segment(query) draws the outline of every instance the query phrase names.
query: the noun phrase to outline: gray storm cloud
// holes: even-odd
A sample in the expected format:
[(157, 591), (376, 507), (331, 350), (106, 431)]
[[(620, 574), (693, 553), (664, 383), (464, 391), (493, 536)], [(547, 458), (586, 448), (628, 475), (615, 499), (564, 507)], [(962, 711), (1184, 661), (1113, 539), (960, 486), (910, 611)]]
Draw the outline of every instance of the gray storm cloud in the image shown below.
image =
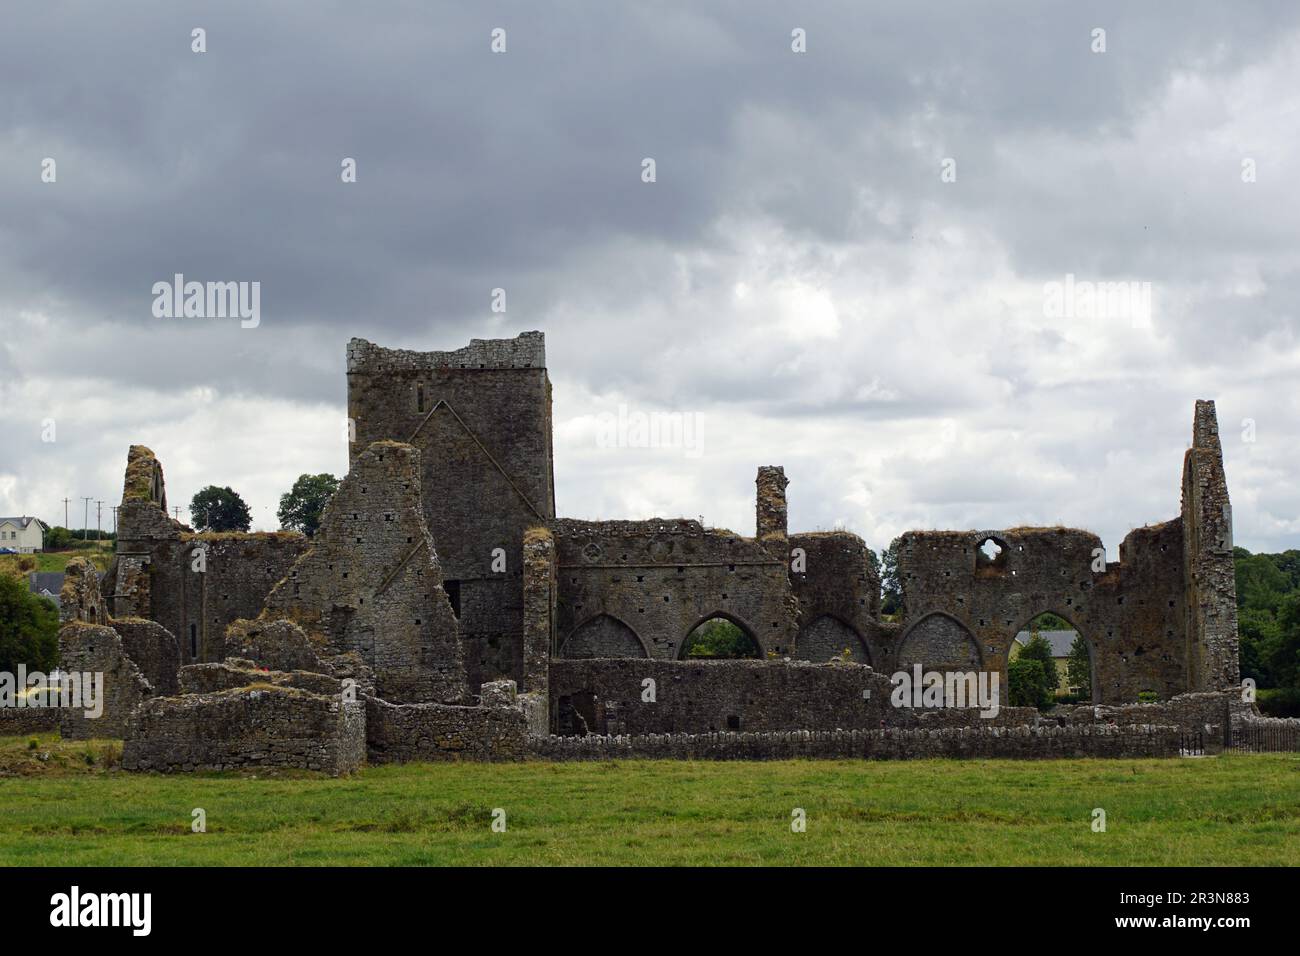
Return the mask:
[[(230, 3), (199, 10), (158, 2), (105, 10), (61, 2), (8, 10), (0, 47), (0, 421), (0, 513), (33, 513), (62, 522), (62, 497), (116, 500), (128, 443), (149, 443), (166, 465), (173, 504), (211, 481), (243, 491), (261, 527), (275, 527), (274, 503), (300, 472), (343, 471), (344, 342), (353, 334), (402, 348), (454, 348), (471, 338), (545, 329), (556, 396), (557, 506), (567, 515), (608, 517), (677, 512), (748, 532), (756, 464), (786, 465), (794, 527), (849, 526), (878, 548), (907, 527), (988, 527), (1056, 521), (1095, 529), (1113, 550), (1128, 527), (1173, 516), (1194, 398), (1218, 399), (1239, 543), (1262, 550), (1297, 546), (1300, 494), (1293, 490), (1300, 411), (1295, 405), (1300, 147), (1300, 11), (1293, 4), (892, 4), (825, 3), (798, 13), (781, 4), (458, 4)], [(261, 325), (152, 317), (150, 287), (173, 276), (261, 282)], [(599, 448), (590, 418), (620, 406), (699, 415), (703, 451)], [(1151, 322), (1044, 314), (1044, 285), (1066, 278), (1150, 283)], [(490, 311), (491, 289), (507, 289), (507, 313)], [(207, 53), (190, 52), (192, 28), (207, 30)], [(507, 53), (490, 52), (494, 27), (507, 29)], [(357, 183), (340, 182), (343, 158), (357, 160)], [(657, 182), (640, 182), (642, 158), (656, 159)], [(807, 30), (807, 53), (790, 51), (793, 28)], [(40, 181), (43, 158), (57, 160), (57, 183)], [(1096, 27), (1106, 29), (1106, 53), (1089, 49)], [(956, 182), (940, 181), (945, 158), (956, 160)], [(42, 442), (42, 422), (53, 419), (58, 440)]]

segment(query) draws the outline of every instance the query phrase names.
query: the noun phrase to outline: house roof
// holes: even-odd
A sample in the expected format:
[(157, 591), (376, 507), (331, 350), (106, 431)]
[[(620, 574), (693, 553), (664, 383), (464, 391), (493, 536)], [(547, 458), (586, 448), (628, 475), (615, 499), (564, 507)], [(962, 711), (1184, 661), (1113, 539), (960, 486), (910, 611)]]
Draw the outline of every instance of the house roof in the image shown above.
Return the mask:
[(58, 594), (61, 590), (65, 575), (65, 572), (39, 572), (35, 571), (29, 573), (29, 590), (34, 593), (38, 593), (42, 590), (47, 590), (54, 594)]
[(17, 526), (22, 530), (26, 530), (31, 523), (35, 522), (42, 527), (46, 527), (43, 522), (32, 516), (10, 517), (0, 516), (0, 524), (11, 523)]
[(59, 598), (65, 574), (64, 572), (30, 572), (28, 576), (30, 592), (50, 599), (57, 608), (62, 606)]
[[(1051, 647), (1053, 658), (1064, 658), (1069, 656), (1071, 646), (1078, 635), (1077, 630), (1041, 630), (1036, 632), (1047, 641)], [(1015, 638), (1016, 642), (1023, 646), (1032, 638), (1033, 632), (1027, 630), (1018, 632)]]

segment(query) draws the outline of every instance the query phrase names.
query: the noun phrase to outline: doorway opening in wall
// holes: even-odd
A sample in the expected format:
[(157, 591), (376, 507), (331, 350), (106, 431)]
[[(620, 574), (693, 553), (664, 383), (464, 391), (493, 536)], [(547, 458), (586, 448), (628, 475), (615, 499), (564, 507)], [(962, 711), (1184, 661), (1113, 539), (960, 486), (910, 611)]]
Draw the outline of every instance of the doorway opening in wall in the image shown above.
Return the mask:
[(761, 657), (761, 651), (757, 642), (748, 631), (729, 619), (719, 616), (706, 620), (695, 627), (688, 635), (683, 645), (682, 659), (756, 659)]
[(197, 659), (198, 653), (198, 648), (197, 625), (193, 623), (189, 624), (190, 648), (190, 653), (191, 659)]
[(1031, 619), (1014, 637), (1008, 654), (1008, 703), (1012, 706), (1033, 706), (1047, 710), (1059, 703), (1089, 703), (1093, 702), (1094, 666), (1088, 641), (1069, 620), (1055, 613), (1043, 612)]
[(461, 592), (460, 588), (461, 582), (458, 580), (445, 580), (443, 583), (444, 590), (449, 600), (454, 616), (459, 619), (461, 615)]

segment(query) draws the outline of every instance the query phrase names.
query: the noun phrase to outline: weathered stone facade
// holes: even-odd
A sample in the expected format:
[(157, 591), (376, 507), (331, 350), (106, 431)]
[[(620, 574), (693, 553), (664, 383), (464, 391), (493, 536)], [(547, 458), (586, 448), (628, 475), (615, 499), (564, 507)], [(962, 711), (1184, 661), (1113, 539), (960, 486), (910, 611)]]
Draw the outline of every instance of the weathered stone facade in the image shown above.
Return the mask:
[(236, 619), (257, 617), (269, 592), (309, 545), (305, 537), (296, 533), (196, 533), (167, 514), (164, 474), (152, 451), (144, 446), (130, 447), (122, 503), (119, 510), (116, 554), (100, 585), (113, 618), (141, 617), (158, 622), (176, 637), (186, 663), (221, 660), (226, 627)]
[(559, 658), (640, 656), (671, 660), (682, 656), (687, 635), (699, 624), (717, 616), (731, 621), (747, 632), (763, 654), (783, 655), (793, 651), (797, 629), (797, 608), (786, 562), (752, 540), (726, 530), (703, 527), (697, 520), (656, 518), (642, 521), (593, 522), (559, 518), (553, 525), (557, 556)]
[(75, 621), (104, 625), (108, 623), (108, 615), (101, 592), (98, 573), (86, 558), (76, 557), (67, 562), (59, 598), (60, 621), (64, 623)]
[(68, 739), (123, 738), (132, 713), (155, 692), (140, 669), (128, 654), (117, 631), (110, 627), (74, 621), (63, 626), (59, 635), (61, 670), (82, 675), (102, 675), (102, 682), (96, 677), (102, 712), (97, 715), (88, 715), (83, 707), (70, 707), (61, 709), (60, 728), (62, 736)]
[(860, 664), (824, 665), (787, 661), (557, 660), (551, 666), (552, 707), (558, 716), (557, 731), (563, 734), (656, 734), (815, 729), (878, 729), (896, 718), (888, 698), (892, 689), (889, 679)]
[(150, 699), (135, 710), (126, 733), (121, 765), (128, 770), (161, 772), (238, 769), (248, 767), (287, 767), (314, 770), (333, 775), (347, 774), (361, 767), (365, 757), (365, 717), (363, 705), (293, 687), (255, 684), (244, 687), (209, 693)]
[(547, 523), (554, 515), (550, 386), (542, 334), (534, 331), (510, 340), (477, 340), (457, 351), (421, 353), (383, 348), (355, 338), (347, 348), (348, 415), (356, 430), (349, 454), (353, 461), (375, 440), (395, 440), (419, 448), (425, 519), (435, 542), (459, 625), (470, 689), (497, 677), (523, 681), (522, 542), (527, 529)]
[(1186, 622), (1185, 630), (1187, 689), (1232, 687), (1239, 680), (1237, 618), (1231, 506), (1227, 490), (1214, 403), (1200, 400), (1196, 404), (1192, 447), (1185, 453), (1182, 500), (1182, 518)]
[[(550, 387), (541, 332), (445, 352), (392, 351), (355, 338), (348, 345), (349, 470), (312, 541), (295, 534), (197, 535), (167, 516), (163, 471), (149, 448), (130, 448), (115, 561), (103, 581), (100, 611), (76, 578), (72, 614), (156, 621), (157, 633), (130, 622), (120, 658), (142, 673), (134, 766), (235, 766), (266, 759), (263, 728), (319, 726), (340, 753), (291, 746), (275, 758), (347, 772), (355, 733), (299, 694), (344, 704), (355, 692), (370, 760), (655, 755), (1031, 756), (1170, 752), (1169, 733), (1193, 728), (1222, 738), (1237, 717), (1218, 695), (1238, 682), (1230, 507), (1212, 402), (1197, 402), (1179, 517), (1128, 534), (1111, 562), (1093, 533), (1061, 527), (905, 533), (897, 557), (903, 609), (897, 620), (882, 619), (879, 572), (867, 544), (849, 531), (789, 533), (785, 469), (768, 464), (757, 469), (754, 537), (680, 518), (589, 521), (555, 517)], [(1054, 718), (1006, 707), (991, 721), (970, 710), (923, 711), (891, 707), (889, 674), (912, 669), (996, 673), (1004, 690), (1013, 637), (1044, 611), (1066, 618), (1084, 639), (1092, 662), (1095, 707), (1060, 708)], [(731, 621), (753, 640), (759, 660), (722, 662), (683, 660), (688, 634), (714, 617)], [(140, 700), (175, 688), (169, 646), (160, 635), (176, 634), (180, 661), (208, 663), (181, 671), (179, 704)], [(206, 713), (222, 727), (207, 751), (190, 738)], [(143, 738), (154, 728), (172, 741), (154, 753)], [(250, 704), (249, 681), (277, 692)], [(1145, 692), (1163, 703), (1132, 705)]]
[(252, 620), (241, 619), (232, 623), (226, 630), (224, 652), (221, 660), (246, 659), (272, 670), (286, 671), (303, 670), (325, 674), (333, 669), (322, 660), (322, 655), (328, 655), (330, 650), (322, 635), (310, 636), (290, 619)]
[(398, 705), (374, 698), (366, 698), (366, 710), (368, 759), (373, 763), (466, 759), (479, 760), (518, 760), (528, 756), (528, 728), (524, 712), (514, 705), (460, 706), (427, 703)]
[(112, 629), (119, 635), (125, 652), (149, 683), (153, 694), (164, 696), (176, 694), (179, 689), (179, 675), (182, 664), (178, 643), (173, 635), (156, 622), (138, 618), (114, 618), (111, 622)]
[(410, 445), (378, 441), (354, 459), (351, 470), (327, 506), (312, 545), (267, 597), (264, 619), (288, 619), (300, 626), (311, 640), (337, 654), (356, 653), (370, 669), (376, 695), (395, 702), (463, 702), (468, 694), (456, 618), (445, 592), (438, 555), (421, 510), (419, 452)]

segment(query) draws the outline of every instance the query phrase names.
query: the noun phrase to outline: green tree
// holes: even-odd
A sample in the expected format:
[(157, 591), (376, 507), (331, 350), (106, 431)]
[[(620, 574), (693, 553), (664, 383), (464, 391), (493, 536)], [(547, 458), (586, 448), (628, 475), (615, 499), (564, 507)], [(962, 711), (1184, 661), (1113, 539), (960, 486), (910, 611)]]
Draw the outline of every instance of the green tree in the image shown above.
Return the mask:
[(331, 474), (323, 473), (318, 475), (302, 474), (295, 482), (291, 490), (281, 496), (278, 511), (278, 518), (283, 529), (299, 531), (312, 538), (319, 529), (321, 516), (326, 505), (341, 483)]
[(687, 637), (684, 657), (695, 659), (739, 659), (760, 657), (756, 642), (738, 626), (725, 618), (713, 618), (697, 626)]
[(1087, 644), (1082, 635), (1077, 635), (1072, 643), (1067, 660), (1067, 682), (1071, 688), (1076, 688), (1080, 699), (1087, 701), (1092, 699), (1091, 676), (1091, 658)]
[(1043, 709), (1053, 703), (1045, 688), (1047, 679), (1042, 660), (1024, 657), (1023, 652), (1020, 656), (1008, 663), (1008, 698), (1011, 707), (1032, 707)]
[(1300, 591), (1288, 596), (1283, 602), (1278, 615), (1278, 638), (1267, 650), (1267, 664), (1277, 687), (1300, 688)]
[(24, 580), (6, 575), (0, 575), (0, 671), (16, 672), (18, 664), (24, 664), (30, 669), (48, 672), (58, 662), (58, 643), (59, 615), (53, 603), (41, 597), (31, 594)]
[(225, 532), (232, 531), (247, 532), (251, 524), (251, 512), (239, 494), (230, 488), (210, 485), (195, 493), (190, 504), (191, 521), (196, 530), (203, 532)]
[(1048, 705), (1053, 702), (1059, 682), (1058, 673), (1050, 644), (1035, 628), (1030, 639), (1021, 649), (1017, 659), (1039, 661), (1042, 665), (1042, 697)]
[(60, 526), (53, 526), (46, 532), (44, 542), (44, 549), (48, 551), (55, 551), (70, 548), (74, 540), (72, 532), (67, 528)]
[(880, 570), (882, 594), (882, 602), (881, 611), (882, 615), (894, 615), (903, 611), (903, 597), (898, 568), (898, 554), (901, 538), (895, 538), (886, 550), (881, 552), (880, 561)]

